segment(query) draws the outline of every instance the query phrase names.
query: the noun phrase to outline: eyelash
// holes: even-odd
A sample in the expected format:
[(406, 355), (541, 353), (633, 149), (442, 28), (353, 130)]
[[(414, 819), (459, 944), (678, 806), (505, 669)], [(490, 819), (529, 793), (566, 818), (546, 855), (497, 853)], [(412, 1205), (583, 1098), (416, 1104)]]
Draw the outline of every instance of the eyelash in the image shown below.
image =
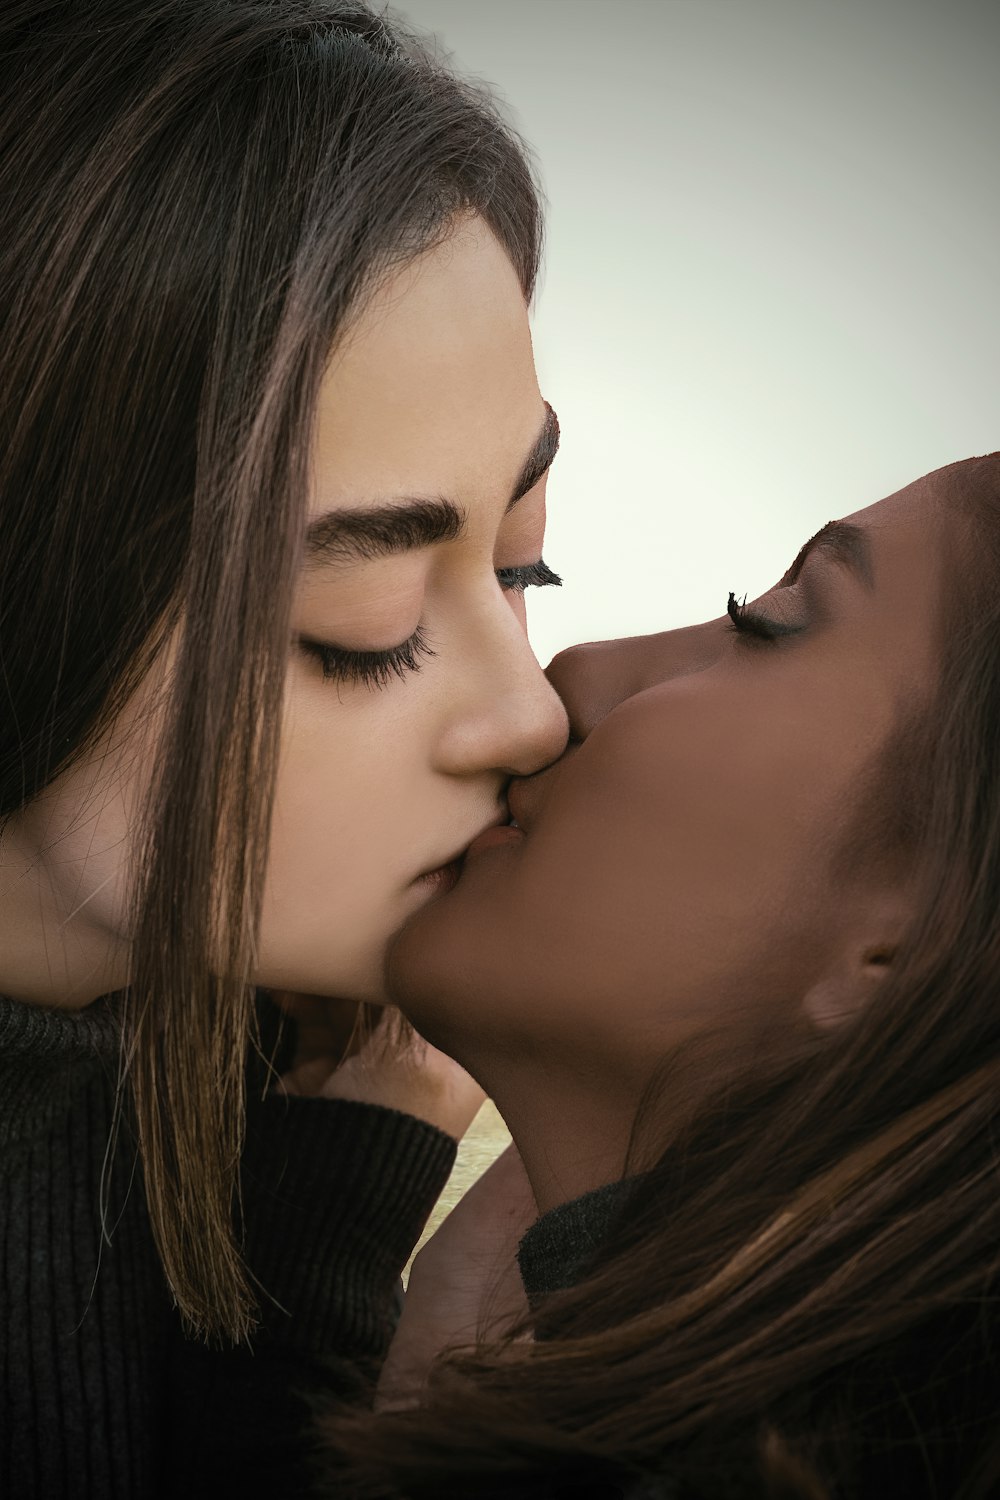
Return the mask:
[(734, 592), (729, 592), (727, 610), (733, 631), (745, 637), (771, 643), (783, 637), (799, 633), (801, 627), (782, 625), (747, 607), (745, 601), (737, 601)]
[[(298, 642), (305, 652), (319, 661), (324, 679), (341, 683), (362, 684), (376, 690), (385, 688), (394, 676), (402, 680), (410, 673), (419, 671), (423, 660), (436, 654), (428, 643), (423, 628), (419, 626), (410, 638), (396, 647), (378, 651), (353, 650), (327, 645), (301, 637)], [(496, 570), (496, 577), (503, 591), (521, 594), (530, 586), (560, 586), (563, 580), (541, 559), (536, 563), (521, 567)]]
[(361, 683), (373, 689), (384, 689), (393, 677), (403, 680), (408, 673), (420, 670), (422, 659), (436, 654), (427, 642), (422, 627), (418, 627), (411, 637), (396, 647), (377, 651), (353, 650), (330, 646), (301, 637), (299, 643), (305, 652), (319, 660), (324, 680), (332, 680), (341, 683)]
[(523, 594), (528, 587), (535, 586), (541, 587), (562, 585), (563, 579), (549, 568), (542, 558), (538, 562), (523, 567), (497, 570), (496, 575), (503, 591)]

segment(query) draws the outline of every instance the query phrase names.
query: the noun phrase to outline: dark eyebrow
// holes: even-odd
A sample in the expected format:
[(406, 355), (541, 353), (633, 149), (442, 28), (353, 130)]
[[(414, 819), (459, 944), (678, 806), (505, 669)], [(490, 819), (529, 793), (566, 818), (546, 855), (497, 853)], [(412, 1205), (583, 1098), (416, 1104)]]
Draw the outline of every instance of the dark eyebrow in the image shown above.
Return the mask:
[[(446, 498), (404, 498), (388, 505), (329, 511), (317, 517), (307, 527), (305, 542), (305, 564), (308, 569), (332, 562), (367, 560), (455, 540), (462, 534), (466, 517), (458, 506)], [(525, 461), (506, 509), (507, 513), (530, 491), (551, 465), (559, 444), (559, 424), (554, 410), (546, 403), (546, 414), (542, 428)]]
[(807, 560), (814, 551), (821, 551), (830, 556), (831, 560), (847, 568), (870, 591), (874, 584), (870, 541), (864, 529), (850, 522), (830, 521), (804, 544), (790, 568), (781, 580), (779, 586), (790, 586), (796, 582)]
[(334, 562), (368, 560), (456, 539), (463, 532), (465, 517), (454, 504), (446, 500), (413, 498), (378, 507), (329, 511), (312, 521), (306, 531), (305, 566), (311, 568)]
[(526, 459), (507, 507), (507, 513), (534, 487), (551, 466), (559, 447), (560, 431), (558, 419), (552, 407), (546, 402), (546, 414), (541, 431)]

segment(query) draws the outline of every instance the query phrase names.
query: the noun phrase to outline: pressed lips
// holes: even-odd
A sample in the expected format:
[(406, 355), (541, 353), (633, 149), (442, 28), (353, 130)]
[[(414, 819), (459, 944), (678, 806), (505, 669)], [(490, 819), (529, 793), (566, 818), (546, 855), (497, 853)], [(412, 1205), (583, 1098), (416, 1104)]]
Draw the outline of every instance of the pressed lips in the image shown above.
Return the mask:
[(507, 790), (507, 803), (511, 819), (520, 830), (530, 832), (537, 817), (554, 784), (554, 778), (558, 778), (581, 747), (578, 742), (571, 742), (558, 760), (531, 776), (514, 778), (509, 784)]
[(508, 825), (497, 825), (487, 829), (475, 839), (471, 843), (466, 853), (467, 857), (474, 855), (486, 849), (504, 844), (518, 842), (524, 838), (524, 832), (519, 828)]
[(432, 869), (424, 872), (416, 878), (416, 883), (427, 883), (449, 889), (457, 880), (465, 856), (472, 847), (481, 845), (482, 841), (497, 833), (516, 832), (507, 827), (507, 815), (505, 811), (501, 818), (489, 824), (476, 835), (455, 855), (451, 859)]
[(550, 782), (547, 778), (562, 762), (558, 762), (533, 776), (513, 779), (507, 790), (507, 802), (512, 823), (498, 824), (487, 829), (470, 843), (466, 855), (474, 855), (485, 850), (503, 845), (521, 842), (529, 830), (541, 800), (547, 792)]
[(417, 886), (429, 887), (444, 891), (449, 890), (456, 884), (461, 868), (461, 859), (457, 858), (450, 862), (418, 876), (413, 883)]

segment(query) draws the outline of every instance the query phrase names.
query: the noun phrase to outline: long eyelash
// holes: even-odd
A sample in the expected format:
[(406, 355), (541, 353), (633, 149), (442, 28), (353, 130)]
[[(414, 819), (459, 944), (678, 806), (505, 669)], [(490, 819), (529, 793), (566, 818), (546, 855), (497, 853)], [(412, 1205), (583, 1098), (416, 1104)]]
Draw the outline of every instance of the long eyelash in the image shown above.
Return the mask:
[(756, 629), (758, 622), (755, 616), (746, 608), (746, 595), (738, 602), (734, 592), (730, 591), (728, 595), (727, 612), (733, 627), (739, 634), (767, 634)]
[(423, 658), (432, 657), (436, 654), (428, 644), (422, 627), (418, 627), (411, 637), (400, 645), (384, 651), (357, 651), (330, 646), (300, 638), (300, 647), (320, 661), (324, 679), (347, 683), (362, 683), (373, 689), (384, 689), (393, 677), (403, 680), (409, 673), (420, 671)]
[(737, 601), (734, 592), (728, 594), (727, 611), (734, 630), (743, 636), (769, 642), (800, 632), (801, 627), (784, 625), (776, 621), (771, 620), (758, 612), (747, 608), (745, 600)]
[(496, 570), (496, 576), (503, 590), (507, 592), (523, 593), (527, 587), (562, 586), (563, 579), (549, 568), (543, 558), (536, 563), (522, 567)]
[[(421, 670), (422, 660), (436, 654), (428, 644), (422, 627), (418, 627), (412, 636), (399, 646), (383, 651), (357, 651), (327, 645), (301, 637), (298, 644), (308, 654), (320, 662), (324, 679), (345, 683), (362, 683), (375, 690), (385, 688), (394, 676), (402, 680), (409, 674)], [(561, 586), (563, 580), (541, 559), (536, 563), (516, 568), (497, 570), (496, 577), (506, 592), (523, 593), (527, 587)]]

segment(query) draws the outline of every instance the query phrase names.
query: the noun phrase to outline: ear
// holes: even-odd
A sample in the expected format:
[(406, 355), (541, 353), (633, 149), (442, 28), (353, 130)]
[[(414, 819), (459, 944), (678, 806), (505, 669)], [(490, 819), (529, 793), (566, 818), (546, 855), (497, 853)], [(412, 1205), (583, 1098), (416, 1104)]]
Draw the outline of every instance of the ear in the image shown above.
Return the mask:
[(844, 934), (838, 948), (831, 956), (829, 967), (808, 989), (803, 998), (803, 1011), (809, 1021), (820, 1030), (832, 1029), (857, 1015), (872, 999), (889, 972), (912, 915), (911, 907), (900, 892), (886, 892), (868, 900)]

